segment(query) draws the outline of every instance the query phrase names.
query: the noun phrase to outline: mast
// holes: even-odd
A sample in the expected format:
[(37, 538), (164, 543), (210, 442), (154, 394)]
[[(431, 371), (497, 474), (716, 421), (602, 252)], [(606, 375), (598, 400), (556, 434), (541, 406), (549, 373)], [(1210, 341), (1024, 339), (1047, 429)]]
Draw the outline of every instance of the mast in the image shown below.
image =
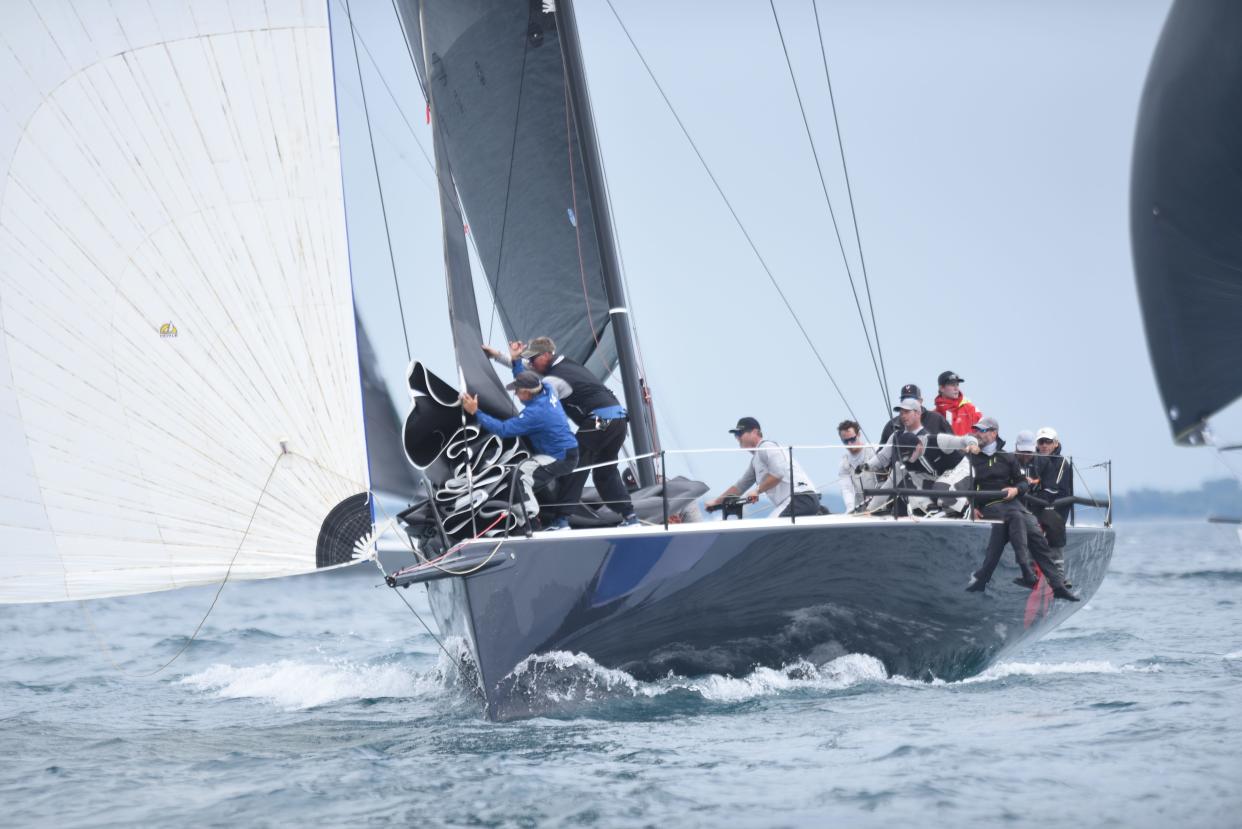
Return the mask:
[[(621, 279), (619, 261), (595, 132), (572, 0), (556, 0), (558, 27), (562, 41), (571, 109), (582, 152), (593, 217), (597, 231), (602, 274), (610, 309), (610, 319), (613, 329), (635, 455), (647, 455), (653, 452), (654, 442), (649, 423), (625, 293)], [(654, 458), (647, 457), (638, 461), (639, 485), (650, 486), (656, 482)]]

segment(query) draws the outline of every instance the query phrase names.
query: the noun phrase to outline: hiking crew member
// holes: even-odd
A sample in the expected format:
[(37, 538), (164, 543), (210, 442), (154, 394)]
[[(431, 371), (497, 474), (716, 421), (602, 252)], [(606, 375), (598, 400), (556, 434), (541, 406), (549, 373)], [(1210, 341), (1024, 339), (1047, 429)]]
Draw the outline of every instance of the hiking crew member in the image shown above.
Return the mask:
[(554, 341), (548, 337), (536, 337), (528, 343), (510, 342), (507, 363), (499, 350), (484, 346), (484, 352), (497, 361), (511, 365), (515, 374), (528, 369), (546, 378), (556, 391), (567, 414), (577, 427), (578, 460), (580, 466), (606, 465), (576, 472), (563, 489), (560, 500), (573, 505), (578, 504), (589, 473), (604, 504), (621, 516), (623, 525), (635, 525), (638, 521), (630, 497), (615, 463), (628, 435), (628, 413), (611, 391), (598, 380), (592, 372), (574, 360), (557, 354)]
[(846, 512), (871, 511), (887, 503), (890, 499), (885, 496), (874, 496), (869, 499), (863, 494), (862, 490), (879, 488), (880, 480), (876, 472), (875, 451), (872, 447), (864, 445), (860, 425), (854, 420), (845, 420), (838, 425), (838, 436), (847, 449), (842, 458), (839, 470), (842, 494)]
[[(750, 416), (739, 419), (735, 427), (729, 430), (735, 437), (742, 448), (752, 450), (750, 463), (745, 474), (723, 493), (705, 504), (710, 508), (718, 506), (726, 496), (741, 495), (758, 482), (755, 492), (746, 498), (751, 503), (756, 503), (759, 494), (766, 494), (779, 512), (780, 517), (820, 515), (828, 512), (820, 505), (820, 495), (809, 478), (796, 462), (791, 460), (790, 453), (774, 441), (764, 438), (758, 421)], [(789, 479), (792, 470), (793, 479), (792, 496)]]
[[(940, 446), (939, 440), (928, 441), (925, 453), (925, 463), (934, 473), (940, 488), (953, 488), (969, 475), (969, 467), (960, 451), (948, 451)], [(928, 434), (934, 437), (943, 434), (953, 435), (952, 430), (946, 419), (937, 412), (924, 408), (921, 392), (917, 385), (908, 384), (902, 387), (899, 399), (902, 403), (910, 399), (916, 399), (920, 413), (919, 421)], [(895, 431), (904, 428), (900, 413), (902, 407), (900, 403), (894, 410), (899, 413), (889, 421), (882, 432), (880, 443), (886, 445)], [(953, 508), (963, 512), (967, 505), (954, 503)]]
[[(517, 415), (501, 421), (478, 409), (478, 398), (467, 393), (461, 395), (462, 406), (467, 413), (475, 416), (480, 427), (502, 438), (525, 437), (535, 453), (534, 457), (522, 463), (520, 469), (526, 488), (527, 513), (532, 517), (538, 514), (539, 506), (533, 491), (549, 486), (555, 481), (565, 481), (578, 464), (578, 446), (561, 404), (551, 386), (534, 373), (529, 371), (519, 373), (506, 388), (514, 392), (525, 408)], [(549, 529), (564, 529), (569, 526), (563, 499), (559, 494), (545, 511), (554, 519)]]
[(1054, 596), (1072, 601), (1080, 600), (1068, 588), (1061, 570), (1052, 559), (1049, 546), (1034, 517), (1023, 505), (1019, 497), (1028, 491), (1029, 484), (1016, 457), (1004, 451), (1005, 442), (999, 437), (997, 420), (984, 416), (973, 427), (980, 446), (969, 450), (976, 491), (1004, 491), (1004, 497), (992, 501), (975, 503), (976, 517), (999, 522), (992, 529), (984, 562), (980, 568), (973, 573), (966, 589), (971, 592), (982, 592), (999, 562), (1006, 543), (1012, 544), (1021, 574), (1016, 583), (1033, 588), (1037, 583), (1031, 560), (1032, 554), (1052, 587)]
[(935, 399), (935, 411), (943, 416), (950, 425), (953, 432), (960, 436), (969, 435), (974, 425), (980, 419), (981, 414), (972, 402), (961, 393), (959, 386), (965, 380), (952, 371), (944, 371), (938, 377), (939, 394)]
[(1048, 538), (1054, 560), (1063, 565), (1065, 548), (1067, 541), (1066, 528), (1072, 509), (1070, 504), (1051, 506), (1056, 500), (1073, 496), (1073, 468), (1068, 458), (1062, 456), (1057, 432), (1052, 427), (1043, 427), (1035, 434), (1035, 446), (1037, 455), (1034, 461), (1034, 476), (1038, 482), (1032, 486), (1027, 501)]
[[(895, 487), (908, 486), (923, 489), (952, 490), (969, 477), (970, 465), (961, 451), (978, 443), (974, 436), (957, 436), (947, 429), (942, 417), (923, 408), (920, 399), (905, 396), (895, 408), (901, 429), (893, 432), (877, 452), (874, 464), (881, 469), (893, 464), (897, 470), (894, 474)], [(942, 508), (959, 517), (968, 506), (965, 499), (958, 499), (943, 505), (938, 505), (935, 498), (910, 498), (905, 506), (911, 513), (924, 514), (935, 512)], [(917, 392), (917, 387), (907, 386), (902, 391), (913, 389)], [(929, 420), (932, 424), (931, 429), (925, 425)]]

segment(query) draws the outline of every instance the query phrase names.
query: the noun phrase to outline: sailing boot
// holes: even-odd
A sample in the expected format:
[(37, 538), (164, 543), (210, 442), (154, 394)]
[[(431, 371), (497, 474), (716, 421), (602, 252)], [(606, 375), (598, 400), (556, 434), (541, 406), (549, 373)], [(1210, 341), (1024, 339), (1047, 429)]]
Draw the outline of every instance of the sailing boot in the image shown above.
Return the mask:
[[(1050, 551), (1050, 556), (1054, 565), (1060, 573), (1065, 574), (1064, 559), (1065, 546), (1059, 547), (1052, 547)], [(1072, 590), (1073, 586), (1066, 576), (1064, 580), (1065, 587)]]

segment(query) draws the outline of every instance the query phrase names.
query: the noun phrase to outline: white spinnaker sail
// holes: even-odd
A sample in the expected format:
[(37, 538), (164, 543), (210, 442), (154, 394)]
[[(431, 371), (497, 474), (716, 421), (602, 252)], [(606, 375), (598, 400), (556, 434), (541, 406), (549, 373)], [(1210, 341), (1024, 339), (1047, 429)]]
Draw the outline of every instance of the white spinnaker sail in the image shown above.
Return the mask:
[(270, 577), (314, 570), (317, 533), (326, 514), (340, 501), (367, 488), (356, 343), (347, 256), (327, 12), (323, 0), (109, 0), (0, 0), (0, 325), (0, 602), (31, 602), (109, 596), (218, 582), (233, 561), (232, 578)]

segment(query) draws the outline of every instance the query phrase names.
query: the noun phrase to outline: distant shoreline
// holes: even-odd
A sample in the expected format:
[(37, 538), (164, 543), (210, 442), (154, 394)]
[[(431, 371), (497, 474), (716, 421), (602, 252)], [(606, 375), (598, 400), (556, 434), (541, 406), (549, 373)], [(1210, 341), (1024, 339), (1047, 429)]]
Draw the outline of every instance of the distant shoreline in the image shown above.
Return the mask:
[(1146, 487), (1115, 496), (1113, 513), (1116, 519), (1205, 519), (1210, 516), (1223, 516), (1242, 517), (1242, 489), (1236, 479), (1225, 478), (1206, 482), (1195, 490), (1159, 490)]

